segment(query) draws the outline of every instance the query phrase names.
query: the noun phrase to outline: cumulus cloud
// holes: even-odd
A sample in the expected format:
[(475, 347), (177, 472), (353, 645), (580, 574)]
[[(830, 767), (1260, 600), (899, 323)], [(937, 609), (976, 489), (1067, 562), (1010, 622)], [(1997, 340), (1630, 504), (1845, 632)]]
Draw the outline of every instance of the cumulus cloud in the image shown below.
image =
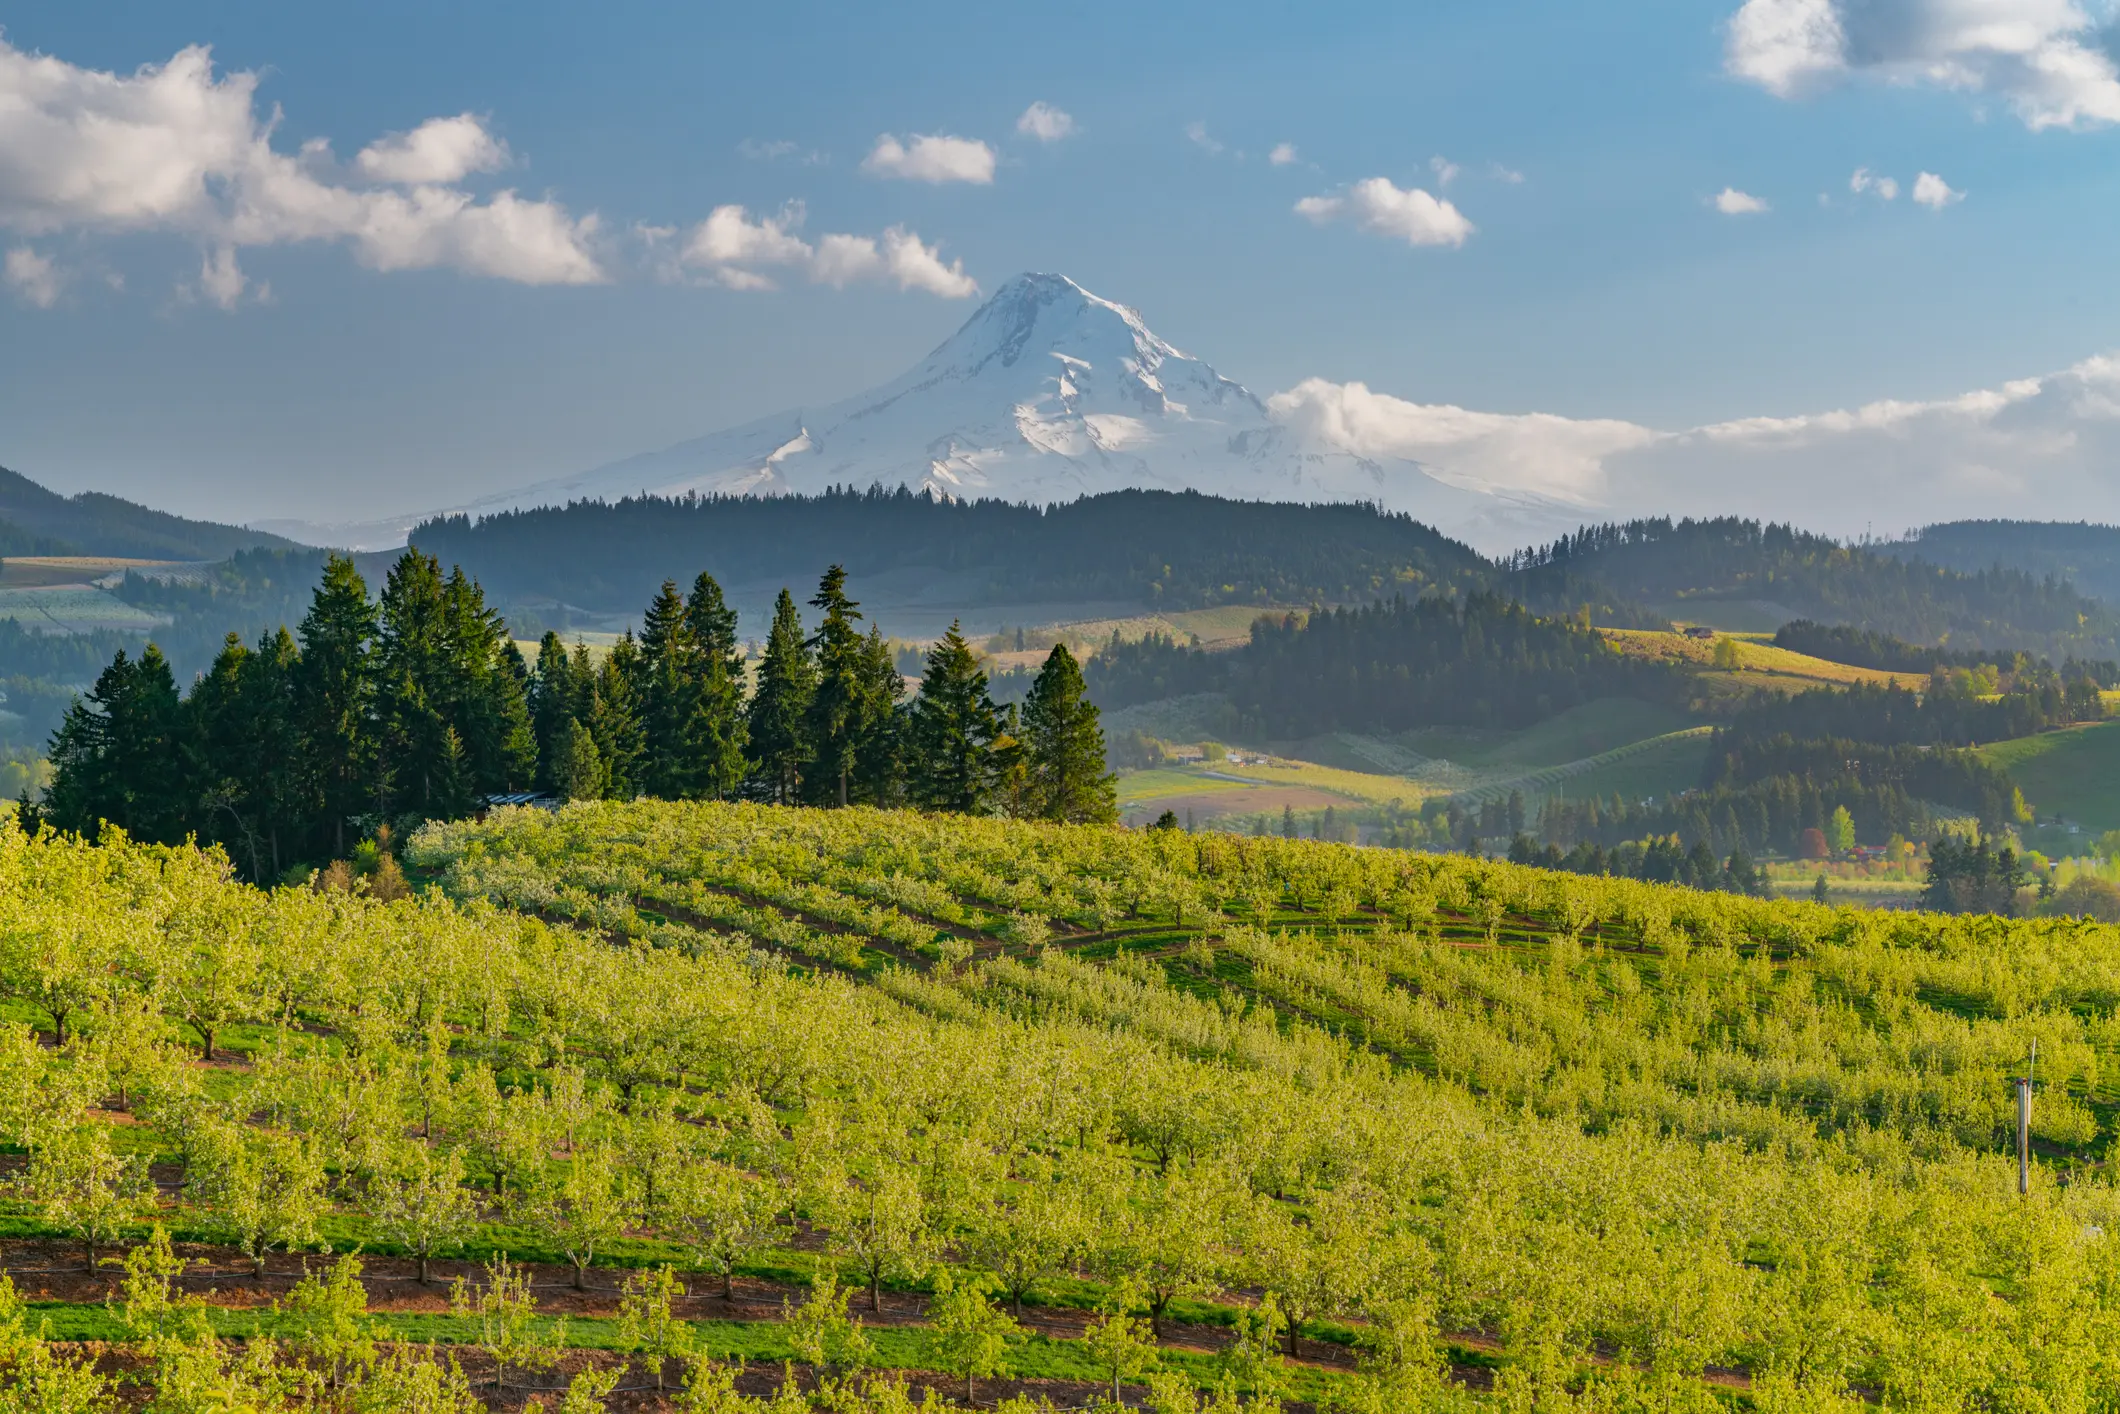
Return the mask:
[(1372, 233), (1402, 240), (1413, 246), (1461, 246), (1476, 228), (1453, 204), (1420, 189), (1401, 190), (1385, 177), (1375, 177), (1356, 183), (1340, 194), (1305, 197), (1293, 209), (1319, 226), (1344, 220)]
[(1292, 143), (1282, 142), (1275, 145), (1269, 152), (1268, 159), (1270, 164), (1276, 166), (1292, 165), (1300, 159), (1297, 150)]
[(1963, 200), (1964, 192), (1952, 189), (1939, 175), (1925, 171), (1918, 174), (1911, 191), (1911, 199), (1916, 203), (1937, 210)]
[(468, 113), (452, 117), (430, 119), (408, 133), (392, 134), (360, 151), (354, 166), (363, 175), (380, 182), (408, 185), (455, 185), (474, 173), (493, 172), (507, 165), (510, 155), (505, 143), (491, 135), (482, 120)]
[(1055, 142), (1072, 135), (1076, 130), (1075, 121), (1069, 113), (1042, 101), (1033, 101), (1017, 120), (1015, 127), (1017, 133), (1047, 143)]
[(1525, 492), (1586, 506), (1597, 504), (1605, 485), (1604, 460), (1614, 454), (1654, 443), (1662, 434), (1624, 421), (1571, 419), (1551, 414), (1493, 414), (1447, 405), (1419, 404), (1376, 392), (1359, 382), (1338, 384), (1313, 377), (1267, 400), (1268, 415), (1293, 429), (1305, 442), (1344, 450), (1369, 459), (1412, 461), (1441, 480), (1482, 489)]
[(2120, 121), (2120, 72), (2101, 43), (2098, 16), (2076, 0), (1746, 0), (1729, 21), (1725, 57), (1726, 71), (1784, 98), (1794, 97), (1853, 75), (1871, 75), (1896, 84), (1921, 84), (2002, 97), (2029, 128), (2087, 127)]
[(31, 247), (23, 246), (8, 250), (0, 264), (0, 278), (25, 302), (40, 308), (50, 308), (56, 303), (64, 286), (64, 275), (51, 258), (40, 254)]
[(378, 270), (443, 267), (531, 284), (587, 284), (607, 278), (592, 248), (599, 227), (595, 215), (576, 218), (555, 201), (523, 199), (509, 190), (482, 199), (452, 184), (460, 177), (505, 159), (505, 149), (468, 115), (435, 121), (365, 148), (354, 170), (380, 187), (332, 179), (324, 146), (314, 143), (289, 156), (270, 142), (277, 115), (260, 117), (254, 73), (216, 74), (209, 49), (197, 45), (127, 75), (84, 69), (52, 57), (25, 53), (0, 40), (0, 226), (31, 235), (65, 231), (174, 233), (197, 243), (205, 258), (200, 293), (220, 304), (241, 296), (238, 248), (310, 241), (346, 243), (361, 263)]
[(862, 164), (863, 170), (878, 176), (935, 183), (961, 182), (984, 185), (992, 182), (996, 164), (995, 152), (982, 141), (946, 135), (915, 135), (907, 143), (890, 134), (883, 134)]
[(891, 226), (880, 238), (836, 233), (822, 236), (814, 245), (796, 234), (806, 215), (800, 203), (791, 203), (774, 215), (754, 217), (742, 206), (727, 205), (717, 208), (686, 237), (679, 256), (680, 264), (725, 287), (741, 290), (770, 290), (777, 287), (776, 275), (785, 273), (837, 288), (860, 282), (887, 282), (948, 298), (966, 298), (979, 292), (976, 282), (964, 271), (961, 259), (945, 264), (937, 250), (903, 227)]
[(1892, 531), (1935, 520), (2024, 514), (2026, 506), (2066, 506), (2070, 516), (2120, 521), (2120, 357), (2103, 355), (2047, 375), (1933, 400), (1887, 400), (1812, 415), (1745, 418), (1673, 432), (1622, 421), (1529, 414), (1496, 414), (1405, 401), (1356, 384), (1311, 379), (1268, 400), (1269, 412), (1317, 448), (1355, 453), (1385, 469), (1400, 462), (1452, 485), (1544, 498), (1568, 519), (1597, 516), (1741, 514), (1790, 520), (1827, 533), (1854, 534), (1868, 525)]
[(1848, 190), (1857, 195), (1872, 193), (1884, 201), (1894, 200), (1898, 194), (1899, 188), (1897, 181), (1889, 176), (1875, 176), (1866, 168), (1858, 168), (1851, 176)]
[(1731, 187), (1726, 187), (1712, 199), (1711, 203), (1718, 212), (1727, 215), (1743, 215), (1764, 213), (1770, 209), (1769, 204), (1763, 199)]

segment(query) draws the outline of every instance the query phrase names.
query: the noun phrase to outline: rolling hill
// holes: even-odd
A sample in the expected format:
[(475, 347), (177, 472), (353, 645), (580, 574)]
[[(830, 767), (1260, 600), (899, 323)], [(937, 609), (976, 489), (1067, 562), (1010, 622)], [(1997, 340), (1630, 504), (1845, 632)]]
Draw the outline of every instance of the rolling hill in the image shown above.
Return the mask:
[(15, 472), (0, 466), (0, 553), (11, 555), (91, 555), (163, 560), (207, 561), (224, 559), (240, 550), (260, 547), (290, 548), (292, 543), (278, 536), (241, 527), (183, 518), (98, 492), (62, 496)]

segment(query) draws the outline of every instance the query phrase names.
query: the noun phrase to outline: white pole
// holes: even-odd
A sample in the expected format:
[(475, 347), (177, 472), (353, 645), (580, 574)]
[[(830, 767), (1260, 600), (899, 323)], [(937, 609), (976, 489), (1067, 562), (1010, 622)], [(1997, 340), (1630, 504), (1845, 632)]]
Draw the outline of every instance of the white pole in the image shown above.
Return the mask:
[(2018, 1120), (2019, 1195), (2029, 1194), (2029, 1130), (2032, 1102), (2032, 1080), (2028, 1077), (2016, 1079)]

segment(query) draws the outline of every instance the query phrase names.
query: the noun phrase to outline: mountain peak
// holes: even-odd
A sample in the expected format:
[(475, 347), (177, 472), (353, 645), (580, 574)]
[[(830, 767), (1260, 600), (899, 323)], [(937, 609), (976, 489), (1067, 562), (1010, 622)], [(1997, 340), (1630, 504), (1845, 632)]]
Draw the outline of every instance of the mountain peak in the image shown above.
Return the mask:
[(1146, 370), (1183, 354), (1149, 330), (1137, 311), (1093, 294), (1063, 274), (1027, 271), (1004, 282), (953, 336), (931, 354), (916, 377), (974, 376), (993, 365), (1011, 369), (1027, 356), (1047, 365), (1046, 355), (1093, 364), (1124, 360)]

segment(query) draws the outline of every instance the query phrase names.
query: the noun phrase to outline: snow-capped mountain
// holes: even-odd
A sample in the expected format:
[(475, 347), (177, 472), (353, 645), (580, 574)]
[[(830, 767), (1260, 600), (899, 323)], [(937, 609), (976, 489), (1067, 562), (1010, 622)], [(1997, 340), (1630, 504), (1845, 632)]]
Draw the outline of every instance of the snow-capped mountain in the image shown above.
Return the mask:
[[(1053, 503), (1124, 488), (1190, 489), (1239, 499), (1376, 502), (1458, 533), (1573, 524), (1580, 510), (1531, 495), (1447, 482), (1417, 460), (1365, 456), (1312, 429), (1302, 431), (1278, 421), (1252, 392), (1157, 336), (1134, 310), (1090, 293), (1060, 274), (1022, 274), (1008, 281), (951, 337), (910, 372), (874, 390), (822, 407), (790, 411), (584, 472), (451, 508), (470, 515), (637, 495), (815, 493), (832, 486), (906, 486), (955, 497)], [(360, 527), (282, 527), (282, 534), (362, 532), (371, 541), (419, 518)]]

